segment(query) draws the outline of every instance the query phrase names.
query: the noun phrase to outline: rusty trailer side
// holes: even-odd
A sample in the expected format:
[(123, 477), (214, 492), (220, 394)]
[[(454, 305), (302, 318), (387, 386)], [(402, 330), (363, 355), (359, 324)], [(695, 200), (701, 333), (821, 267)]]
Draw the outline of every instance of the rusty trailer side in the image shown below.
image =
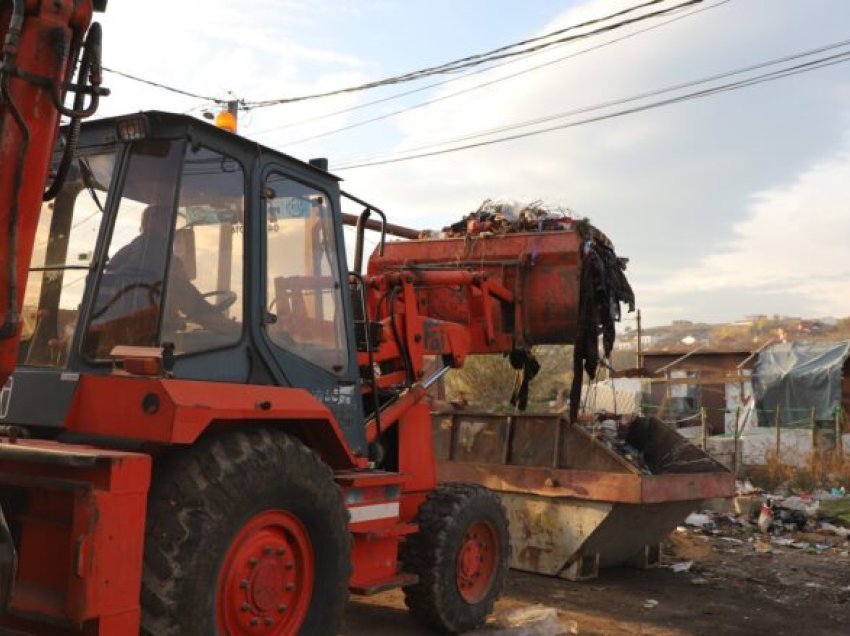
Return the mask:
[(433, 414), (433, 429), (438, 462), (438, 478), (442, 481), (463, 481), (479, 483), (499, 492), (510, 518), (513, 568), (578, 580), (597, 577), (599, 568), (627, 564), (648, 568), (658, 564), (660, 541), (705, 499), (733, 496), (735, 479), (724, 467), (655, 418), (637, 418), (630, 427), (629, 442), (643, 452), (647, 471), (628, 461), (593, 434), (555, 414), (502, 416), (485, 413), (458, 412)]

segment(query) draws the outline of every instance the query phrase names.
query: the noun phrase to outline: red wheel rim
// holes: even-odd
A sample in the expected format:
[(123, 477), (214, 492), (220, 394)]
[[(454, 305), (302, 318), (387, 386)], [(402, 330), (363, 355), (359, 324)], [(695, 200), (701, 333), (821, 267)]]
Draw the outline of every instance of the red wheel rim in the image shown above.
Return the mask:
[(300, 521), (288, 511), (275, 510), (264, 512), (252, 518), (235, 536), (228, 549), (218, 577), (216, 601), (218, 630), (220, 634), (230, 636), (252, 635), (281, 636), (296, 633), (305, 619), (311, 598), (314, 578), (314, 556), (308, 532)]
[(462, 599), (470, 604), (478, 603), (487, 595), (491, 588), (499, 559), (499, 545), (494, 527), (485, 522), (479, 522), (470, 526), (466, 531), (461, 546), (457, 555), (456, 572), (456, 579), (458, 591)]

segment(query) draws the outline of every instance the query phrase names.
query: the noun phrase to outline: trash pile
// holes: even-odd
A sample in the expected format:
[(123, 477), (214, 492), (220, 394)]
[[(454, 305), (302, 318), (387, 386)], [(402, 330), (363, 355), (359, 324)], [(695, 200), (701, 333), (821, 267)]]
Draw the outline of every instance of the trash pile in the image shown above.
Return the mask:
[[(689, 515), (678, 531), (683, 532), (698, 531), (702, 534), (721, 537), (723, 540), (751, 546), (754, 551), (762, 554), (775, 552), (777, 548), (789, 548), (815, 554), (836, 549), (841, 556), (847, 556), (850, 551), (850, 498), (843, 487), (816, 491), (784, 494), (766, 493), (746, 481), (737, 483), (738, 496), (734, 500), (734, 511), (723, 513), (702, 512)], [(738, 535), (744, 537), (736, 539), (731, 535)]]
[(621, 419), (615, 419), (611, 416), (599, 415), (595, 421), (584, 425), (584, 430), (608, 448), (637, 468), (645, 475), (653, 475), (652, 471), (647, 464), (644, 451), (631, 444), (627, 440), (632, 421)]
[(599, 240), (611, 244), (606, 236), (591, 226), (587, 219), (575, 219), (563, 210), (553, 210), (543, 205), (542, 200), (524, 204), (514, 201), (499, 201), (487, 199), (474, 211), (466, 215), (460, 220), (445, 227), (439, 232), (425, 230), (420, 233), (420, 238), (456, 238), (470, 236), (481, 236), (525, 232), (559, 231), (576, 229), (584, 237)]

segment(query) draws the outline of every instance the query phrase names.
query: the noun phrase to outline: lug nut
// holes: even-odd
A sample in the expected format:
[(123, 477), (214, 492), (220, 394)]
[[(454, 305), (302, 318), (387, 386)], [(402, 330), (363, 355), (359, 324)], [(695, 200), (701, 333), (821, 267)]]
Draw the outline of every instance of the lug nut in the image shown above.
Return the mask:
[(278, 548), (276, 552), (278, 556), (283, 556), (286, 552), (285, 548), (281, 547), (279, 548)]
[(259, 619), (255, 617), (250, 619), (250, 625), (253, 627), (255, 627), (259, 625)]
[(285, 585), (285, 591), (293, 591), (294, 589), (294, 585), (290, 583), (289, 583)]
[(278, 612), (283, 613), (287, 610), (287, 606), (284, 604), (279, 604), (278, 608)]
[(275, 623), (274, 622), (270, 617), (266, 617), (264, 620), (265, 625), (267, 626), (271, 626)]
[(258, 559), (255, 557), (251, 557), (248, 561), (249, 566), (253, 567), (257, 565), (258, 563)]
[(271, 555), (272, 553), (272, 548), (269, 546), (264, 546), (263, 550), (263, 554), (266, 555)]
[(249, 585), (249, 581), (246, 579), (242, 579), (244, 580), (241, 580), (239, 585), (241, 589), (248, 589)]
[(294, 566), (295, 565), (291, 562), (288, 562), (284, 564), (285, 569), (288, 570), (292, 570)]
[(241, 605), (241, 610), (244, 612), (246, 612), (250, 610), (250, 605), (246, 602)]

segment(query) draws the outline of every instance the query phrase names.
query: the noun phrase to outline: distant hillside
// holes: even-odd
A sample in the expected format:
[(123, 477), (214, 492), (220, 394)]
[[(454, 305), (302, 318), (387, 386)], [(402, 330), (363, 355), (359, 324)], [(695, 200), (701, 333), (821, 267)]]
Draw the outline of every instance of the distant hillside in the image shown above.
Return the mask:
[[(733, 323), (711, 324), (678, 320), (669, 325), (642, 329), (641, 348), (645, 350), (686, 350), (701, 346), (717, 350), (755, 350), (769, 341), (784, 342), (798, 340), (831, 341), (850, 340), (850, 317), (838, 318), (831, 317), (810, 319), (791, 317), (755, 315)], [(634, 328), (628, 329), (619, 335), (616, 347), (622, 353), (637, 352), (637, 333)]]

